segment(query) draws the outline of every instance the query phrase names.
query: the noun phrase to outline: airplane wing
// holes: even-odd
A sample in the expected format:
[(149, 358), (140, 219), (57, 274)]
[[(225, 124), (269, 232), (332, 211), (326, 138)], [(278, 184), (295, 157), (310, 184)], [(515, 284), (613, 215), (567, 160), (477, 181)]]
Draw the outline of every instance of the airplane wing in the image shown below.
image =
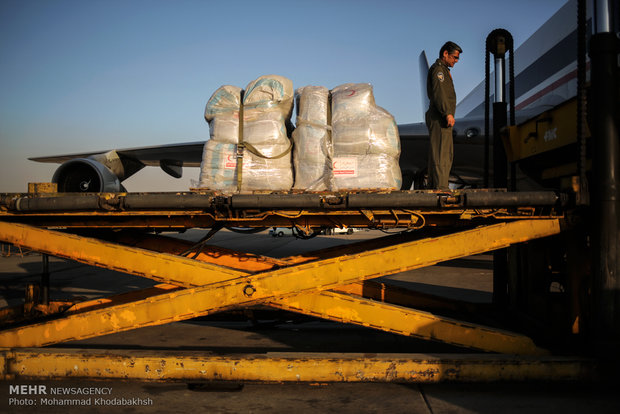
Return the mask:
[[(139, 161), (146, 166), (160, 166), (160, 160), (174, 160), (180, 162), (183, 166), (190, 167), (199, 167), (201, 162), (203, 148), (205, 141), (192, 142), (154, 146), (120, 149), (115, 150), (119, 156), (133, 159)], [(61, 163), (78, 158), (87, 158), (108, 152), (109, 150), (49, 156), (33, 157), (27, 159), (44, 163)]]
[(121, 182), (128, 178), (146, 166), (158, 166), (169, 175), (175, 178), (182, 178), (183, 167), (199, 167), (201, 163), (204, 141), (193, 142), (143, 147), (48, 156), (32, 157), (28, 160), (47, 163), (61, 163), (51, 180), (58, 184), (58, 192), (114, 192), (125, 191)]

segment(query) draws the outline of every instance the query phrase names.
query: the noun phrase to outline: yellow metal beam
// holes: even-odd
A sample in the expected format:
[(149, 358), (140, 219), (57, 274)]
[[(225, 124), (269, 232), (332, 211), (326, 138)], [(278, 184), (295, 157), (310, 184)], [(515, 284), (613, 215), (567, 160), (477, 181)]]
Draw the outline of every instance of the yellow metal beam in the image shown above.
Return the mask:
[(48, 254), (73, 260), (82, 263), (145, 277), (159, 281), (185, 287), (201, 286), (218, 281), (234, 279), (243, 276), (245, 273), (226, 268), (198, 262), (184, 257), (152, 252), (147, 250), (110, 243), (91, 238), (37, 228), (29, 225), (0, 222), (0, 240)]
[[(163, 324), (209, 314), (241, 305), (252, 305), (280, 298), (330, 289), (337, 286), (426, 266), (442, 261), (504, 247), (514, 243), (555, 234), (560, 231), (558, 219), (544, 220), (528, 220), (499, 224), (440, 237), (420, 240), (342, 257), (331, 258), (229, 280), (230, 272), (219, 275), (221, 282), (199, 287), (158, 295), (134, 302), (72, 315), (59, 319), (0, 332), (0, 346), (11, 347), (42, 346), (69, 340), (81, 339), (148, 326)], [(204, 272), (212, 280), (217, 280), (218, 275), (211, 266), (202, 263), (194, 269), (198, 277)], [(170, 275), (166, 280), (180, 280), (173, 266), (168, 266)], [(158, 271), (144, 272), (145, 276), (155, 273), (159, 275), (159, 269), (152, 265)], [(173, 256), (163, 255), (167, 261), (174, 263)], [(142, 265), (139, 251), (135, 251), (137, 261)], [(148, 253), (149, 264), (151, 257), (157, 259), (158, 254)], [(187, 259), (178, 258), (182, 265)], [(1, 231), (0, 237), (7, 237)]]
[(453, 381), (465, 382), (496, 381), (568, 381), (597, 379), (597, 366), (592, 360), (563, 357), (545, 357), (529, 358), (500, 355), (467, 354), (438, 356), (415, 354), (388, 354), (370, 357), (360, 354), (297, 354), (286, 353), (232, 356), (210, 356), (187, 354), (137, 351), (96, 353), (83, 350), (25, 349), (17, 350), (5, 349), (0, 351), (0, 377), (5, 380), (24, 379), (73, 378), (154, 380), (241, 381), (284, 382), (401, 382), (434, 383)]
[(333, 291), (361, 297), (375, 301), (412, 308), (429, 310), (430, 309), (437, 309), (455, 311), (465, 311), (471, 313), (479, 312), (490, 305), (484, 304), (477, 304), (469, 302), (451, 299), (408, 289), (390, 284), (378, 282), (373, 280), (367, 280), (362, 282), (336, 287)]
[[(251, 273), (270, 270), (277, 267), (281, 267), (350, 254), (389, 244), (387, 239), (401, 236), (397, 235), (369, 241), (364, 241), (307, 253), (278, 259), (266, 256), (240, 252), (230, 249), (209, 245), (205, 245), (200, 252), (194, 259), (200, 261), (229, 267), (233, 269)], [(436, 308), (474, 312), (481, 306), (467, 302), (452, 300), (369, 280), (348, 285), (338, 286), (334, 290), (343, 293), (355, 295), (369, 299), (407, 307), (422, 308)], [(112, 241), (163, 253), (178, 254), (186, 251), (196, 244), (191, 242), (171, 237), (147, 234), (133, 235), (121, 234)]]
[(429, 340), (435, 340), (454, 345), (491, 352), (526, 355), (546, 355), (547, 351), (536, 346), (530, 338), (520, 334), (451, 319), (412, 309), (383, 303), (335, 292), (326, 291), (316, 294), (298, 295), (293, 297), (280, 299), (276, 302), (270, 302), (269, 305), (281, 309), (341, 322), (359, 325), (397, 334)]
[[(199, 261), (242, 271), (246, 273), (255, 273), (261, 271), (271, 270), (275, 267), (282, 267), (291, 264), (275, 258), (232, 250), (212, 245), (203, 245), (197, 255), (193, 251), (185, 256)], [(164, 253), (179, 255), (196, 246), (196, 243), (172, 237), (148, 234), (131, 235), (122, 233), (115, 237), (112, 241), (139, 248)]]

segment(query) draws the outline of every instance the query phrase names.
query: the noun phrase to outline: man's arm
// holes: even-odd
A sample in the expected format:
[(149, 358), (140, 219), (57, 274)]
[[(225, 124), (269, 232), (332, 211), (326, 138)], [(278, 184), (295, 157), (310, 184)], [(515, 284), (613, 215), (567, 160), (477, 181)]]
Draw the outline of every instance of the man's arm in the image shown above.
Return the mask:
[(445, 77), (450, 75), (445, 73), (441, 68), (437, 68), (432, 74), (432, 101), (435, 107), (451, 128), (455, 124), (453, 113), (448, 96), (449, 92), (448, 79)]

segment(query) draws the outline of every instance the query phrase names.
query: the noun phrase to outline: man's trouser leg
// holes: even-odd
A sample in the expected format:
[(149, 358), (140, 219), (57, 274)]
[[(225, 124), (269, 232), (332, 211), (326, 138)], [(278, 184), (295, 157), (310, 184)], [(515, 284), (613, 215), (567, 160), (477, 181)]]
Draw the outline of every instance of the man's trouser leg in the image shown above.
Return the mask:
[(428, 169), (429, 179), (431, 188), (442, 189), (449, 189), (449, 177), (452, 164), (453, 154), (453, 149), (452, 128), (442, 128), (440, 122), (436, 120), (427, 119), (427, 124), (429, 131), (430, 139)]

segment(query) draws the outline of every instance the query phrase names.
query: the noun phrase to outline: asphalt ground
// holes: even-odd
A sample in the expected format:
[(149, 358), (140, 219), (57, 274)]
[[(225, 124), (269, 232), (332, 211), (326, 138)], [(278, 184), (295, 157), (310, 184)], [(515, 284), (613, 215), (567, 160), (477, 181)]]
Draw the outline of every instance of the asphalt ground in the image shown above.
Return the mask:
[[(0, 412), (15, 413), (41, 412), (46, 413), (102, 412), (157, 413), (333, 413), (547, 413), (553, 411), (564, 413), (620, 413), (620, 398), (617, 385), (612, 383), (566, 382), (400, 384), (382, 383), (298, 383), (162, 382), (107, 380), (82, 380), (61, 378), (54, 380), (0, 380)], [(54, 348), (102, 350), (118, 349), (128, 352), (150, 349), (169, 352), (185, 352), (214, 355), (290, 352), (360, 353), (367, 354), (396, 353), (456, 353), (469, 351), (446, 345), (293, 314), (256, 309), (251, 313), (238, 313), (213, 316), (56, 345)], [(425, 293), (484, 306), (492, 301), (492, 256), (477, 255), (387, 277), (383, 281)], [(50, 257), (51, 298), (57, 300), (92, 299), (154, 285), (150, 280)], [(252, 235), (243, 235), (223, 230), (211, 240), (211, 244), (246, 252), (277, 257), (282, 257), (381, 236), (378, 231), (361, 231), (352, 235), (320, 236), (310, 240), (300, 240), (289, 236), (274, 238), (265, 232)], [(0, 258), (0, 307), (22, 304), (26, 284), (40, 281), (41, 255), (34, 253), (21, 254), (14, 248), (9, 252), (6, 245)], [(79, 395), (69, 398), (73, 403), (86, 405), (59, 405), (59, 398), (49, 395), (51, 389), (92, 389), (108, 393), (100, 395)], [(28, 387), (43, 385), (49, 394), (16, 394), (22, 384)], [(191, 231), (177, 236), (196, 241), (204, 232)]]

